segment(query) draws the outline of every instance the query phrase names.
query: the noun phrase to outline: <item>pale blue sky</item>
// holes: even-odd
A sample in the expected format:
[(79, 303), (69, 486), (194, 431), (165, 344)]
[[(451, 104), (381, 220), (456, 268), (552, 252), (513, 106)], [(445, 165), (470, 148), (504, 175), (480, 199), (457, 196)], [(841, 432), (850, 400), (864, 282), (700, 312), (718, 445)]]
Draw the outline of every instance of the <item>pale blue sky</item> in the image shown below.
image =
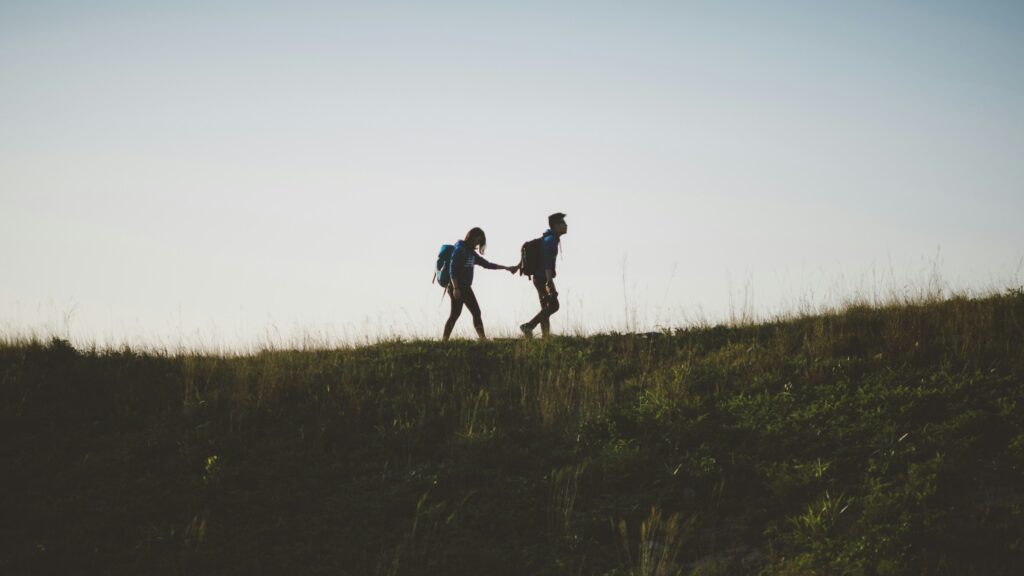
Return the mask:
[[(639, 328), (723, 319), (745, 302), (764, 315), (867, 293), (924, 286), (934, 268), (952, 290), (982, 290), (1021, 282), (1024, 251), (1024, 4), (1017, 2), (162, 2), (5, 2), (0, 12), (0, 332), (56, 331), (81, 341), (241, 345), (305, 334), (352, 338), (391, 333), (437, 337), (448, 308), (428, 279), (438, 247), (481, 225), (490, 238), (488, 257), (503, 264), (517, 260), (520, 243), (543, 232), (549, 212), (569, 212), (559, 283), (565, 306), (554, 323), (556, 331)], [(535, 311), (532, 286), (505, 273), (479, 270), (476, 286), (489, 330), (506, 334)], [(466, 317), (456, 334), (472, 332)]]

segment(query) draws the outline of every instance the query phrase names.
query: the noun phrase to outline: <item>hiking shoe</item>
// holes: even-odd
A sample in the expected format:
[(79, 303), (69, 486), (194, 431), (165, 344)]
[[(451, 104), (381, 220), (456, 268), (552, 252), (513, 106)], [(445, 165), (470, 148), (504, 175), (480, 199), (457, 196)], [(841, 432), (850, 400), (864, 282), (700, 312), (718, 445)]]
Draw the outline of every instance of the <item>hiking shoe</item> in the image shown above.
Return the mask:
[(532, 330), (533, 328), (527, 323), (523, 323), (525, 324), (520, 325), (520, 329), (524, 336), (524, 337), (529, 339), (533, 337)]

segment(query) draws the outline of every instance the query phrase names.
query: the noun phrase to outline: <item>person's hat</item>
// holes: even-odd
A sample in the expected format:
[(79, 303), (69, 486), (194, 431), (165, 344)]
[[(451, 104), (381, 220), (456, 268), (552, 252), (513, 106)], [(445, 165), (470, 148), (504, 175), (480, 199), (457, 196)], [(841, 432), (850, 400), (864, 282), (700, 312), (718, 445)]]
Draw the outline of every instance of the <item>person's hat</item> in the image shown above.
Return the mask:
[(551, 214), (549, 217), (549, 221), (555, 221), (564, 220), (564, 219), (567, 215), (568, 214), (558, 212), (558, 213)]

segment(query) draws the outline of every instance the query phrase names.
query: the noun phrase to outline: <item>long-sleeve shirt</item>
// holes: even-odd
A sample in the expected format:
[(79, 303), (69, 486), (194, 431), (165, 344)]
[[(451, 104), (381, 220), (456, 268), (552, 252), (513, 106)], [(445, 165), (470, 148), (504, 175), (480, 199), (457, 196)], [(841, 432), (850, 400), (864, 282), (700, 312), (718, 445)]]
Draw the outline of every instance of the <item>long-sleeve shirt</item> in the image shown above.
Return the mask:
[(550, 229), (543, 233), (541, 245), (541, 256), (542, 270), (552, 270), (552, 277), (555, 277), (556, 263), (558, 252), (560, 239), (559, 235)]
[(489, 262), (463, 241), (460, 240), (455, 243), (455, 249), (453, 252), (450, 265), (452, 277), (460, 288), (465, 287), (469, 287), (473, 284), (474, 266), (478, 265), (488, 269), (501, 269), (502, 266)]

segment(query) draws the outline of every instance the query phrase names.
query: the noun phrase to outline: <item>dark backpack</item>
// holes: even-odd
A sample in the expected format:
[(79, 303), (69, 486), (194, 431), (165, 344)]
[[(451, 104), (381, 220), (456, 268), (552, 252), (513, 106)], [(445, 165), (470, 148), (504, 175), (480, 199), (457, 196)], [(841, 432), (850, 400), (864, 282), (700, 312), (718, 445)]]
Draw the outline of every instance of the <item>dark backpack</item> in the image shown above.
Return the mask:
[(437, 258), (433, 282), (437, 282), (442, 288), (447, 288), (451, 282), (451, 258), (455, 249), (454, 245), (444, 244), (441, 247)]
[(524, 243), (521, 248), (521, 258), (519, 266), (519, 274), (531, 277), (544, 274), (542, 259), (542, 242), (543, 238), (537, 238)]

